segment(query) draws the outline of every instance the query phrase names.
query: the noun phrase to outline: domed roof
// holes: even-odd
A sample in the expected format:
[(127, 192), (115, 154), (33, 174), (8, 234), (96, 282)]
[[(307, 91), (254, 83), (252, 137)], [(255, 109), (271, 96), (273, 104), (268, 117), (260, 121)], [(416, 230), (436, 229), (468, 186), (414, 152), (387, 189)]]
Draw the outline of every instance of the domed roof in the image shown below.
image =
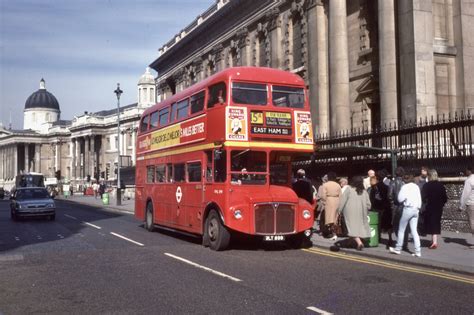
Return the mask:
[(43, 108), (52, 109), (60, 111), (59, 104), (55, 96), (46, 90), (45, 83), (44, 79), (41, 79), (40, 84), (40, 89), (29, 96), (25, 104), (25, 109), (38, 108)]
[(155, 82), (154, 76), (151, 74), (150, 69), (151, 68), (147, 67), (145, 72), (140, 78), (138, 84), (154, 84)]

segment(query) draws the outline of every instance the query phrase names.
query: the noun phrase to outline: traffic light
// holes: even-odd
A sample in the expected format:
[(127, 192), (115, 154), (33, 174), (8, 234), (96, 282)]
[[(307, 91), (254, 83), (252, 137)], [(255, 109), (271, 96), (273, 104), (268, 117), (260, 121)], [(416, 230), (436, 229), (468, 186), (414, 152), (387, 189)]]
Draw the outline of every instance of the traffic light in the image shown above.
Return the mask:
[(87, 175), (87, 182), (89, 183), (91, 180), (91, 176), (89, 175)]
[(55, 172), (55, 176), (57, 180), (60, 180), (61, 178), (61, 172), (62, 171), (58, 170)]
[(105, 178), (104, 176), (105, 180), (108, 180), (109, 176), (109, 167), (107, 167), (105, 173)]
[(100, 177), (105, 179), (105, 171), (103, 171), (100, 173)]

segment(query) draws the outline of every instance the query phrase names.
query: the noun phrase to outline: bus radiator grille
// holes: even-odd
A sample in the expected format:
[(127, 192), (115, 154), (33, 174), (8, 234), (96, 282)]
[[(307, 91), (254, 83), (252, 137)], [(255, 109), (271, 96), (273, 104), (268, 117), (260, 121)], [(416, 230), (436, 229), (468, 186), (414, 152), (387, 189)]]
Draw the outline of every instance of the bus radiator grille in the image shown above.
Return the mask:
[(256, 205), (255, 210), (255, 228), (256, 234), (285, 234), (294, 232), (294, 210), (291, 205), (287, 204), (271, 203), (267, 204), (260, 204)]

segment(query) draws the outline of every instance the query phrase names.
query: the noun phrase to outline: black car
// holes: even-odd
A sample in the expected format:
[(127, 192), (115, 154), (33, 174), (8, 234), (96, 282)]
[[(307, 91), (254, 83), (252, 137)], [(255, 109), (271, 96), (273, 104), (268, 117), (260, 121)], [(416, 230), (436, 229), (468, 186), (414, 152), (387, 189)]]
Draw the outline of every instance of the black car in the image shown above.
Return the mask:
[(51, 220), (55, 220), (55, 212), (56, 208), (54, 200), (51, 197), (46, 188), (40, 187), (26, 187), (16, 189), (10, 198), (11, 200), (10, 206), (11, 210), (11, 217), (14, 221), (21, 217), (35, 217), (40, 216), (49, 218)]

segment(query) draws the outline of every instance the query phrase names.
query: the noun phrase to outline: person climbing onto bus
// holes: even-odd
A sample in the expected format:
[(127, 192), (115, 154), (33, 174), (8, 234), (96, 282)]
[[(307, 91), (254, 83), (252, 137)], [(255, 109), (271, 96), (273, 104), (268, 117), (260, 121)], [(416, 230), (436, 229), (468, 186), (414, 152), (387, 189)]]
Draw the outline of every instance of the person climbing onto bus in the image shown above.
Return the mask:
[(313, 198), (312, 187), (311, 183), (305, 176), (305, 170), (301, 169), (299, 169), (296, 174), (296, 180), (292, 185), (293, 190), (294, 190), (298, 197), (307, 200), (311, 205), (313, 202)]

